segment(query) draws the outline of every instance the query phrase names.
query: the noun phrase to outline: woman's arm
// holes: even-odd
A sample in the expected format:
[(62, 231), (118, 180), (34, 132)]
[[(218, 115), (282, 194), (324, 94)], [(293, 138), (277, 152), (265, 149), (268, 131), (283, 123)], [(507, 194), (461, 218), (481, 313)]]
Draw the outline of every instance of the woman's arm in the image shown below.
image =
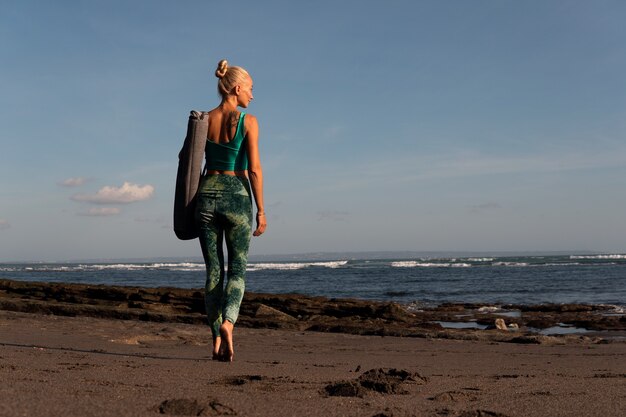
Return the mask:
[(256, 217), (257, 227), (253, 234), (255, 236), (259, 236), (266, 230), (266, 222), (263, 198), (263, 175), (260, 161), (258, 143), (258, 123), (256, 117), (247, 114), (244, 121), (247, 143), (248, 165), (248, 173), (254, 198), (257, 208), (257, 212)]

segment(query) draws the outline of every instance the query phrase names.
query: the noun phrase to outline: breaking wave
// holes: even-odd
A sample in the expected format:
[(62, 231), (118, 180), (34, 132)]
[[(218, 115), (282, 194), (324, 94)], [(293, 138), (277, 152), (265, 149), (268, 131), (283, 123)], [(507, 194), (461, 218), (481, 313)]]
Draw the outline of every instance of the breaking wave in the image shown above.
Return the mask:
[(421, 267), (471, 267), (471, 264), (465, 263), (452, 263), (434, 262), (412, 261), (396, 261), (391, 263), (392, 267), (402, 268)]
[(570, 259), (588, 259), (609, 260), (626, 260), (626, 254), (603, 254), (601, 255), (572, 255), (571, 254)]
[(87, 264), (65, 265), (44, 264), (38, 265), (2, 267), (0, 271), (7, 272), (17, 272), (21, 271), (38, 272), (78, 272), (101, 271), (131, 271), (154, 270), (185, 271), (203, 270), (206, 266), (202, 263), (183, 262), (181, 263), (128, 263), (106, 264)]
[(334, 268), (338, 268), (344, 266), (349, 262), (346, 259), (341, 261), (315, 262), (284, 263), (254, 263), (248, 264), (247, 271), (272, 270), (297, 270), (312, 267)]
[(520, 267), (529, 266), (529, 263), (525, 262), (508, 262), (504, 261), (506, 262), (495, 262), (491, 264), (494, 266), (501, 266), (516, 267)]

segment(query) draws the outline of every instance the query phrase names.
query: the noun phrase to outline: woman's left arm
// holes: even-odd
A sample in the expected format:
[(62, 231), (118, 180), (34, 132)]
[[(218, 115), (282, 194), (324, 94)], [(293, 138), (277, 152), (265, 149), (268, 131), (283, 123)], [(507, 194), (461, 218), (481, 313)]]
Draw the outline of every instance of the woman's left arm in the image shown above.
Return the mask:
[(245, 115), (244, 123), (246, 134), (246, 139), (248, 159), (248, 173), (253, 194), (257, 210), (256, 219), (257, 225), (256, 229), (253, 233), (254, 236), (260, 236), (265, 230), (267, 225), (266, 222), (263, 198), (263, 174), (260, 160), (258, 142), (258, 137), (259, 131), (257, 118), (251, 115)]

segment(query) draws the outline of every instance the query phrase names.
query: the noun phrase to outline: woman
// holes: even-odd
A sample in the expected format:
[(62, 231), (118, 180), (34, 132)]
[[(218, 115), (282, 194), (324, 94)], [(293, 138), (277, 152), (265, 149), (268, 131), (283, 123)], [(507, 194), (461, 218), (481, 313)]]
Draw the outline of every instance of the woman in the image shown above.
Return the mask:
[[(221, 60), (215, 73), (218, 78), (218, 90), (222, 99), (220, 105), (208, 113), (208, 134), (206, 148), (206, 173), (199, 186), (195, 216), (200, 235), (199, 237), (207, 272), (205, 291), (205, 303), (207, 315), (213, 338), (213, 359), (232, 361), (234, 356), (233, 331), (244, 292), (248, 250), (252, 229), (252, 204), (250, 191), (252, 191), (257, 209), (254, 236), (260, 236), (265, 230), (266, 224), (263, 200), (263, 178), (258, 149), (258, 123), (254, 116), (238, 111), (238, 107), (247, 108), (252, 98), (253, 82), (247, 71), (239, 67), (229, 67), (226, 60)], [(225, 240), (228, 254), (227, 280), (224, 288), (224, 265), (223, 240)]]

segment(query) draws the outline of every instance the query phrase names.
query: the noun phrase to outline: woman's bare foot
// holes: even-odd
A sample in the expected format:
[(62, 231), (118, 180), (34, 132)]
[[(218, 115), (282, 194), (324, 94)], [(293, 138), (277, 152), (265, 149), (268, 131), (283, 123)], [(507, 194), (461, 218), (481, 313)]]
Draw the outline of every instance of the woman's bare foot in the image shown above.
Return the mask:
[(222, 337), (218, 336), (213, 339), (213, 348), (212, 359), (215, 360), (220, 360), (220, 354), (221, 338)]
[(220, 327), (221, 343), (219, 351), (219, 360), (223, 361), (232, 362), (234, 357), (233, 332), (234, 325), (229, 320), (225, 320)]

